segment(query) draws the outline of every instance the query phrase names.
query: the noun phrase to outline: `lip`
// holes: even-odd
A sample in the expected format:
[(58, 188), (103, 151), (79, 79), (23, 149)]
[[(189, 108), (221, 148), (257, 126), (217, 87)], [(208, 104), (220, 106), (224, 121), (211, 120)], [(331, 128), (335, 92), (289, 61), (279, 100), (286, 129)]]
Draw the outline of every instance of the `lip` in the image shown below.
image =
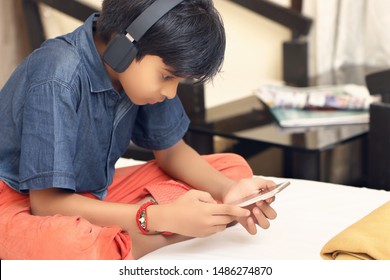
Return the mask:
[(166, 99), (164, 98), (163, 98), (159, 100), (153, 99), (148, 99), (147, 102), (149, 104), (161, 103), (162, 102)]
[(159, 102), (156, 100), (150, 99), (150, 101), (149, 99), (147, 103), (150, 104), (154, 104)]

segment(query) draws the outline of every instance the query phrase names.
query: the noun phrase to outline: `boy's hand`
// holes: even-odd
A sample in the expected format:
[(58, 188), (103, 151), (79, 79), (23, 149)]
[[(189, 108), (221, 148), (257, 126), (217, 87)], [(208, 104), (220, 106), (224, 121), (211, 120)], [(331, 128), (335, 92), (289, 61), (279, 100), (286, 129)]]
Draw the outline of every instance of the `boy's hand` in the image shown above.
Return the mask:
[(191, 190), (168, 205), (161, 205), (162, 215), (161, 217), (169, 227), (163, 229), (186, 236), (195, 237), (205, 237), (224, 230), (229, 223), (239, 218), (248, 218), (251, 212), (247, 209), (231, 205), (221, 204), (217, 204), (210, 194), (206, 192), (195, 190)]
[[(262, 228), (267, 229), (270, 225), (269, 220), (275, 219), (277, 215), (276, 212), (270, 205), (275, 199), (275, 197), (272, 197), (264, 201), (260, 201), (255, 204), (250, 205), (245, 208), (251, 211), (251, 215), (248, 217), (238, 217), (237, 219), (244, 228), (251, 234), (256, 234), (257, 232), (256, 224)], [(276, 187), (276, 184), (272, 181), (259, 178), (255, 177), (256, 178), (243, 179), (238, 182), (230, 187), (229, 191), (225, 194), (223, 198), (223, 202), (228, 204), (236, 200), (252, 194), (257, 193), (262, 189), (272, 189)]]

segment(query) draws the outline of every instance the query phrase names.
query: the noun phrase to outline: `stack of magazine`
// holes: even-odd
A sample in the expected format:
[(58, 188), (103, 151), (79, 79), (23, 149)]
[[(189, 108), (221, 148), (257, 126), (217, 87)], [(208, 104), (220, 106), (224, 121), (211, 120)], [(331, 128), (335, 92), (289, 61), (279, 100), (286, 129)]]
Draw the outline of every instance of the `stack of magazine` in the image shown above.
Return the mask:
[(330, 86), (308, 87), (301, 88), (277, 85), (264, 85), (255, 90), (254, 94), (262, 101), (270, 111), (280, 126), (285, 127), (300, 127), (330, 125), (357, 124), (369, 123), (369, 107), (372, 102), (381, 101), (379, 96), (370, 95), (366, 87), (352, 84)]

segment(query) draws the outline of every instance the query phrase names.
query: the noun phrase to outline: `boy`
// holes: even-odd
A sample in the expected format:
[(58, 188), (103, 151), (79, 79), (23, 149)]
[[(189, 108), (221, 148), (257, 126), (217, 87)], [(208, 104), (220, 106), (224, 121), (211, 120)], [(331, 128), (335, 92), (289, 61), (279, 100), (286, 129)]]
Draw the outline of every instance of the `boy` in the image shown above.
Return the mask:
[[(46, 42), (29, 56), (15, 71), (0, 93), (0, 129), (3, 135), (0, 142), (0, 259), (136, 259), (157, 248), (193, 237), (207, 236), (225, 229), (228, 224), (237, 220), (252, 234), (256, 234), (256, 223), (266, 229), (269, 225), (268, 219), (276, 218), (276, 213), (269, 205), (272, 199), (244, 209), (227, 203), (267, 187), (275, 187), (273, 182), (252, 178), (251, 170), (242, 158), (235, 155), (212, 155), (201, 157), (181, 140), (187, 129), (189, 121), (176, 94), (178, 83), (185, 78), (192, 78), (204, 82), (210, 80), (219, 70), (223, 60), (225, 36), (221, 19), (210, 0), (184, 0), (164, 15), (136, 42), (137, 56), (124, 71), (116, 71), (102, 59), (109, 44), (116, 34), (124, 32), (131, 22), (155, 1), (104, 0), (101, 15), (94, 14), (80, 27), (71, 33)], [(115, 170), (113, 165), (126, 149), (130, 141), (153, 151), (156, 159), (143, 165)]]

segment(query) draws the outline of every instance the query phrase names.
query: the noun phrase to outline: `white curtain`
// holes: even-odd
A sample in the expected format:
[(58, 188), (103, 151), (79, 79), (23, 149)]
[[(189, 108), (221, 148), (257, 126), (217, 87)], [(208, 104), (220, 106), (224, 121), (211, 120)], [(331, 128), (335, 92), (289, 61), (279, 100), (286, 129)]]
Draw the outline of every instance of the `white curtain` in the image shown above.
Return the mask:
[(313, 76), (328, 72), (333, 69), (338, 69), (344, 66), (355, 65), (362, 65), (383, 68), (390, 67), (390, 0), (304, 0), (303, 13), (309, 16), (313, 19), (313, 25), (310, 33), (308, 37), (309, 43), (309, 63), (310, 75)]

